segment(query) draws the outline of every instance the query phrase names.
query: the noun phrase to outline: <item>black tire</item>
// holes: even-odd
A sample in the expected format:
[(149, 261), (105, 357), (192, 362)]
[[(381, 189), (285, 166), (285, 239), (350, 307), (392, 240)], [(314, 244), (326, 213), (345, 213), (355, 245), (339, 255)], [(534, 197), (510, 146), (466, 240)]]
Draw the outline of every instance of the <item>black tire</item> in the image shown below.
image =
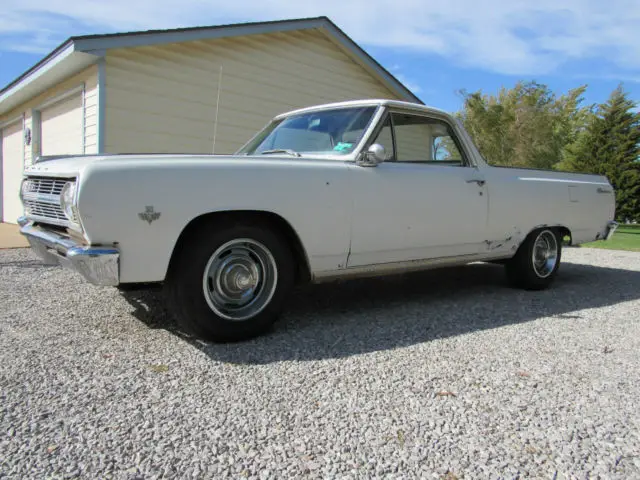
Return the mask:
[[(510, 284), (515, 287), (530, 290), (541, 290), (550, 286), (553, 282), (556, 276), (561, 262), (562, 246), (562, 239), (558, 232), (548, 228), (540, 228), (530, 233), (525, 240), (520, 246), (516, 253), (505, 265), (505, 270)], [(539, 272), (540, 267), (536, 267), (533, 257), (534, 249), (539, 238), (550, 240), (552, 235), (555, 240), (555, 264), (552, 268), (548, 268), (548, 264), (545, 264), (546, 271)]]
[[(253, 221), (228, 223), (224, 225), (216, 224), (207, 224), (192, 232), (184, 241), (172, 262), (165, 285), (169, 309), (175, 314), (181, 327), (188, 332), (200, 338), (216, 342), (229, 342), (246, 340), (265, 333), (270, 329), (280, 314), (295, 280), (294, 258), (284, 237), (265, 223)], [(212, 296), (205, 293), (205, 272), (213, 255), (230, 242), (239, 241), (239, 239), (248, 239), (266, 249), (274, 261), (276, 269), (275, 289), (261, 310), (248, 318), (241, 320), (228, 319), (216, 312), (210, 304), (217, 305)], [(211, 290), (224, 291), (213, 287), (214, 282), (206, 283)]]

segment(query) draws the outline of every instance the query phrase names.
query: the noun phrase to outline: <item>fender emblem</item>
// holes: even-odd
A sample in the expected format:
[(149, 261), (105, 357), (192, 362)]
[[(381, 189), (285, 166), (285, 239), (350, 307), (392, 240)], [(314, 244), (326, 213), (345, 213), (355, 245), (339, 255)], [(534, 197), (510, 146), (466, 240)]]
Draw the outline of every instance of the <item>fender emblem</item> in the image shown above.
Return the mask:
[(156, 220), (160, 217), (161, 213), (159, 212), (155, 212), (154, 207), (152, 206), (146, 206), (145, 208), (145, 212), (142, 212), (138, 214), (139, 218), (144, 221), (146, 221), (150, 224), (155, 220)]

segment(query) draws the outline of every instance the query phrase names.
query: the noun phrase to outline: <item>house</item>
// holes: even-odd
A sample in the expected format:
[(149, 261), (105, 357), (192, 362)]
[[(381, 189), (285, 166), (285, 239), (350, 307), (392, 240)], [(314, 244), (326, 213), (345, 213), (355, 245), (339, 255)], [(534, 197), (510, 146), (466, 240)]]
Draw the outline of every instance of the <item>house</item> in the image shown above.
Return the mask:
[(181, 153), (233, 153), (273, 116), (284, 111), (314, 104), (360, 98), (390, 98), (423, 103), (326, 17), (291, 20), (71, 37), (30, 69), (0, 91), (1, 221), (14, 223), (22, 213), (19, 194), (23, 168), (39, 156), (70, 154), (136, 153), (144, 152)]

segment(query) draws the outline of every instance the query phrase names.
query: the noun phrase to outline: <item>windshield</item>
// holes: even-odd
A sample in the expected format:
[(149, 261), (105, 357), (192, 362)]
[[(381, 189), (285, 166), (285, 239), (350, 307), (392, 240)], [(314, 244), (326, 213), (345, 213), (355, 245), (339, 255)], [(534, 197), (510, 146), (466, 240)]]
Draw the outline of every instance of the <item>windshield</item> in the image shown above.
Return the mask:
[(360, 140), (376, 110), (376, 106), (340, 108), (317, 111), (290, 116), (271, 124), (244, 148), (237, 153), (246, 155), (278, 153), (284, 153), (295, 155), (304, 153), (311, 154), (322, 154), (345, 155), (351, 153)]

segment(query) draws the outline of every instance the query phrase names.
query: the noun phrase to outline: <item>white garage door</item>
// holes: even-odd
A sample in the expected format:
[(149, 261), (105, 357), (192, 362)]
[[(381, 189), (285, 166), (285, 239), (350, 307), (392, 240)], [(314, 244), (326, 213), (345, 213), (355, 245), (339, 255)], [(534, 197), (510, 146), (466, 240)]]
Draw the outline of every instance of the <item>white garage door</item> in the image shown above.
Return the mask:
[(1, 132), (2, 140), (1, 160), (2, 164), (2, 221), (9, 223), (17, 223), (17, 218), (23, 214), (22, 205), (19, 198), (19, 191), (21, 183), (23, 171), (23, 149), (22, 120), (4, 127)]
[(83, 123), (82, 96), (78, 94), (63, 100), (41, 110), (41, 155), (76, 154), (83, 153), (82, 139), (83, 135)]

